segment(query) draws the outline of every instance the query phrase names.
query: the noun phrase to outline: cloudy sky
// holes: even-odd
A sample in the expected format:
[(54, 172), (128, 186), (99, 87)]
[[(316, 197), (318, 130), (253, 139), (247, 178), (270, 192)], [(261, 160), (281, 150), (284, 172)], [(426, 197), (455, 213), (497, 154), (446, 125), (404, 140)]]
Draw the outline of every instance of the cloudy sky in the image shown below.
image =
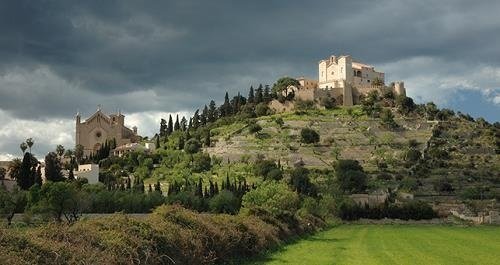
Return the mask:
[(418, 102), (434, 101), (441, 107), (447, 107), (498, 122), (500, 114), (500, 1), (426, 1), (374, 1), (271, 1), (140, 1), (0, 0), (0, 161), (20, 155), (19, 144), (29, 136), (35, 139), (34, 152), (40, 157), (57, 145), (74, 146), (74, 115), (79, 110), (85, 118), (95, 111), (99, 103), (106, 112), (123, 111), (128, 125), (137, 125), (141, 135), (154, 135), (160, 118), (172, 113), (187, 114), (207, 103), (209, 99), (222, 100), (224, 92), (246, 92), (250, 85), (271, 84), (282, 75), (317, 77), (317, 62), (331, 54), (348, 54), (385, 72), (387, 81), (404, 80), (408, 94)]

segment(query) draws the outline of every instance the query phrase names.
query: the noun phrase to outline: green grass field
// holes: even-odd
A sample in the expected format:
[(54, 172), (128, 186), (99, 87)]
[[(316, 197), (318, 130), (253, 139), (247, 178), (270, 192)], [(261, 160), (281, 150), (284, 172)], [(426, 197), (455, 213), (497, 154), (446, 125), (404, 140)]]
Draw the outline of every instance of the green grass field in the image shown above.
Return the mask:
[(316, 265), (329, 264), (452, 264), (500, 264), (500, 227), (459, 227), (422, 225), (418, 226), (399, 225), (342, 225), (320, 233), (310, 237), (285, 246), (281, 249), (251, 264), (312, 264)]

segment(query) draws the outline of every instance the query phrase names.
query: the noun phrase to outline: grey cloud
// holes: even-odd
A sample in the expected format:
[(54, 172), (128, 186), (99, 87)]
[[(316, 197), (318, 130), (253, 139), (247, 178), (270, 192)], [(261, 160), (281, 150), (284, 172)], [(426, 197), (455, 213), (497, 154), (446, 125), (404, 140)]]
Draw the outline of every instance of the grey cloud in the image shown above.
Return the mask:
[[(413, 95), (425, 101), (430, 92), (443, 99), (462, 89), (457, 79), (471, 77), (476, 88), (491, 91), (482, 93), (495, 104), (499, 81), (479, 69), (491, 69), (490, 75), (500, 69), (500, 17), (496, 14), (500, 7), (500, 2), (491, 0), (477, 2), (454, 0), (432, 1), (367, 1), (243, 1), (135, 1), (125, 0), (104, 1), (48, 0), (42, 1), (6, 0), (0, 2), (0, 109), (13, 117), (37, 120), (52, 118), (70, 118), (77, 110), (91, 112), (98, 103), (112, 110), (120, 108), (131, 113), (148, 112), (172, 112), (200, 107), (212, 98), (220, 102), (225, 91), (245, 93), (249, 85), (270, 84), (282, 75), (316, 77), (317, 61), (330, 54), (350, 54), (387, 72), (388, 77), (407, 80), (407, 84), (416, 88)], [(431, 58), (433, 63), (410, 63), (416, 58)], [(406, 63), (407, 69), (396, 68), (398, 62)], [(421, 84), (428, 86), (436, 85), (436, 89), (423, 89)], [(448, 80), (444, 88), (441, 80)]]

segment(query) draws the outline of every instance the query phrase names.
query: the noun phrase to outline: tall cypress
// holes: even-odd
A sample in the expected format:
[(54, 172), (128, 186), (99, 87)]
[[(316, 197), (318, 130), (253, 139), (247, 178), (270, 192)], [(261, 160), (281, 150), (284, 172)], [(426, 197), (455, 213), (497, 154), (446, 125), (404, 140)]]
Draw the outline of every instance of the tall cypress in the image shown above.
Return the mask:
[(176, 120), (174, 126), (174, 130), (177, 131), (180, 129), (180, 125), (179, 116), (177, 113), (176, 118)]
[(171, 134), (173, 131), (173, 122), (172, 117), (173, 116), (169, 115), (169, 118), (167, 130), (167, 135), (171, 135)]

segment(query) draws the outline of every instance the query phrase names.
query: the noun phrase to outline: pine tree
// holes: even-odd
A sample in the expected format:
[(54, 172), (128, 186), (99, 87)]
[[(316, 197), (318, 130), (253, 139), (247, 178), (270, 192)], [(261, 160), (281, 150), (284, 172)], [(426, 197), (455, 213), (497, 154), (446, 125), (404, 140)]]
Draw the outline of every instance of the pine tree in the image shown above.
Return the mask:
[(255, 103), (257, 104), (263, 102), (263, 88), (262, 84), (260, 84), (256, 91), (255, 99)]
[(170, 114), (169, 117), (167, 131), (167, 135), (171, 135), (173, 131), (173, 122), (172, 117)]
[(205, 105), (201, 115), (200, 116), (200, 122), (204, 127), (207, 123), (208, 119), (208, 109), (207, 105)]
[(251, 86), (249, 92), (248, 99), (248, 103), (254, 103), (255, 101), (254, 90), (253, 86)]
[(182, 132), (183, 131), (186, 131), (187, 127), (187, 119), (183, 116), (180, 123), (181, 127)]
[(45, 160), (45, 174), (46, 180), (55, 182), (64, 180), (63, 176), (61, 171), (62, 169), (59, 158), (56, 153), (52, 152), (51, 152), (46, 155)]
[(208, 122), (214, 122), (216, 121), (218, 117), (216, 104), (212, 99), (209, 104), (209, 106), (207, 118)]
[(199, 127), (200, 121), (199, 110), (197, 109), (194, 114), (192, 120), (192, 126), (195, 130)]
[(263, 101), (266, 103), (270, 102), (272, 98), (271, 99), (270, 89), (269, 85), (265, 85), (263, 97)]
[(161, 119), (160, 126), (160, 136), (166, 136), (167, 130), (167, 124), (165, 119)]
[(180, 130), (180, 125), (179, 116), (177, 113), (176, 118), (176, 120), (174, 126), (174, 130), (176, 131)]

